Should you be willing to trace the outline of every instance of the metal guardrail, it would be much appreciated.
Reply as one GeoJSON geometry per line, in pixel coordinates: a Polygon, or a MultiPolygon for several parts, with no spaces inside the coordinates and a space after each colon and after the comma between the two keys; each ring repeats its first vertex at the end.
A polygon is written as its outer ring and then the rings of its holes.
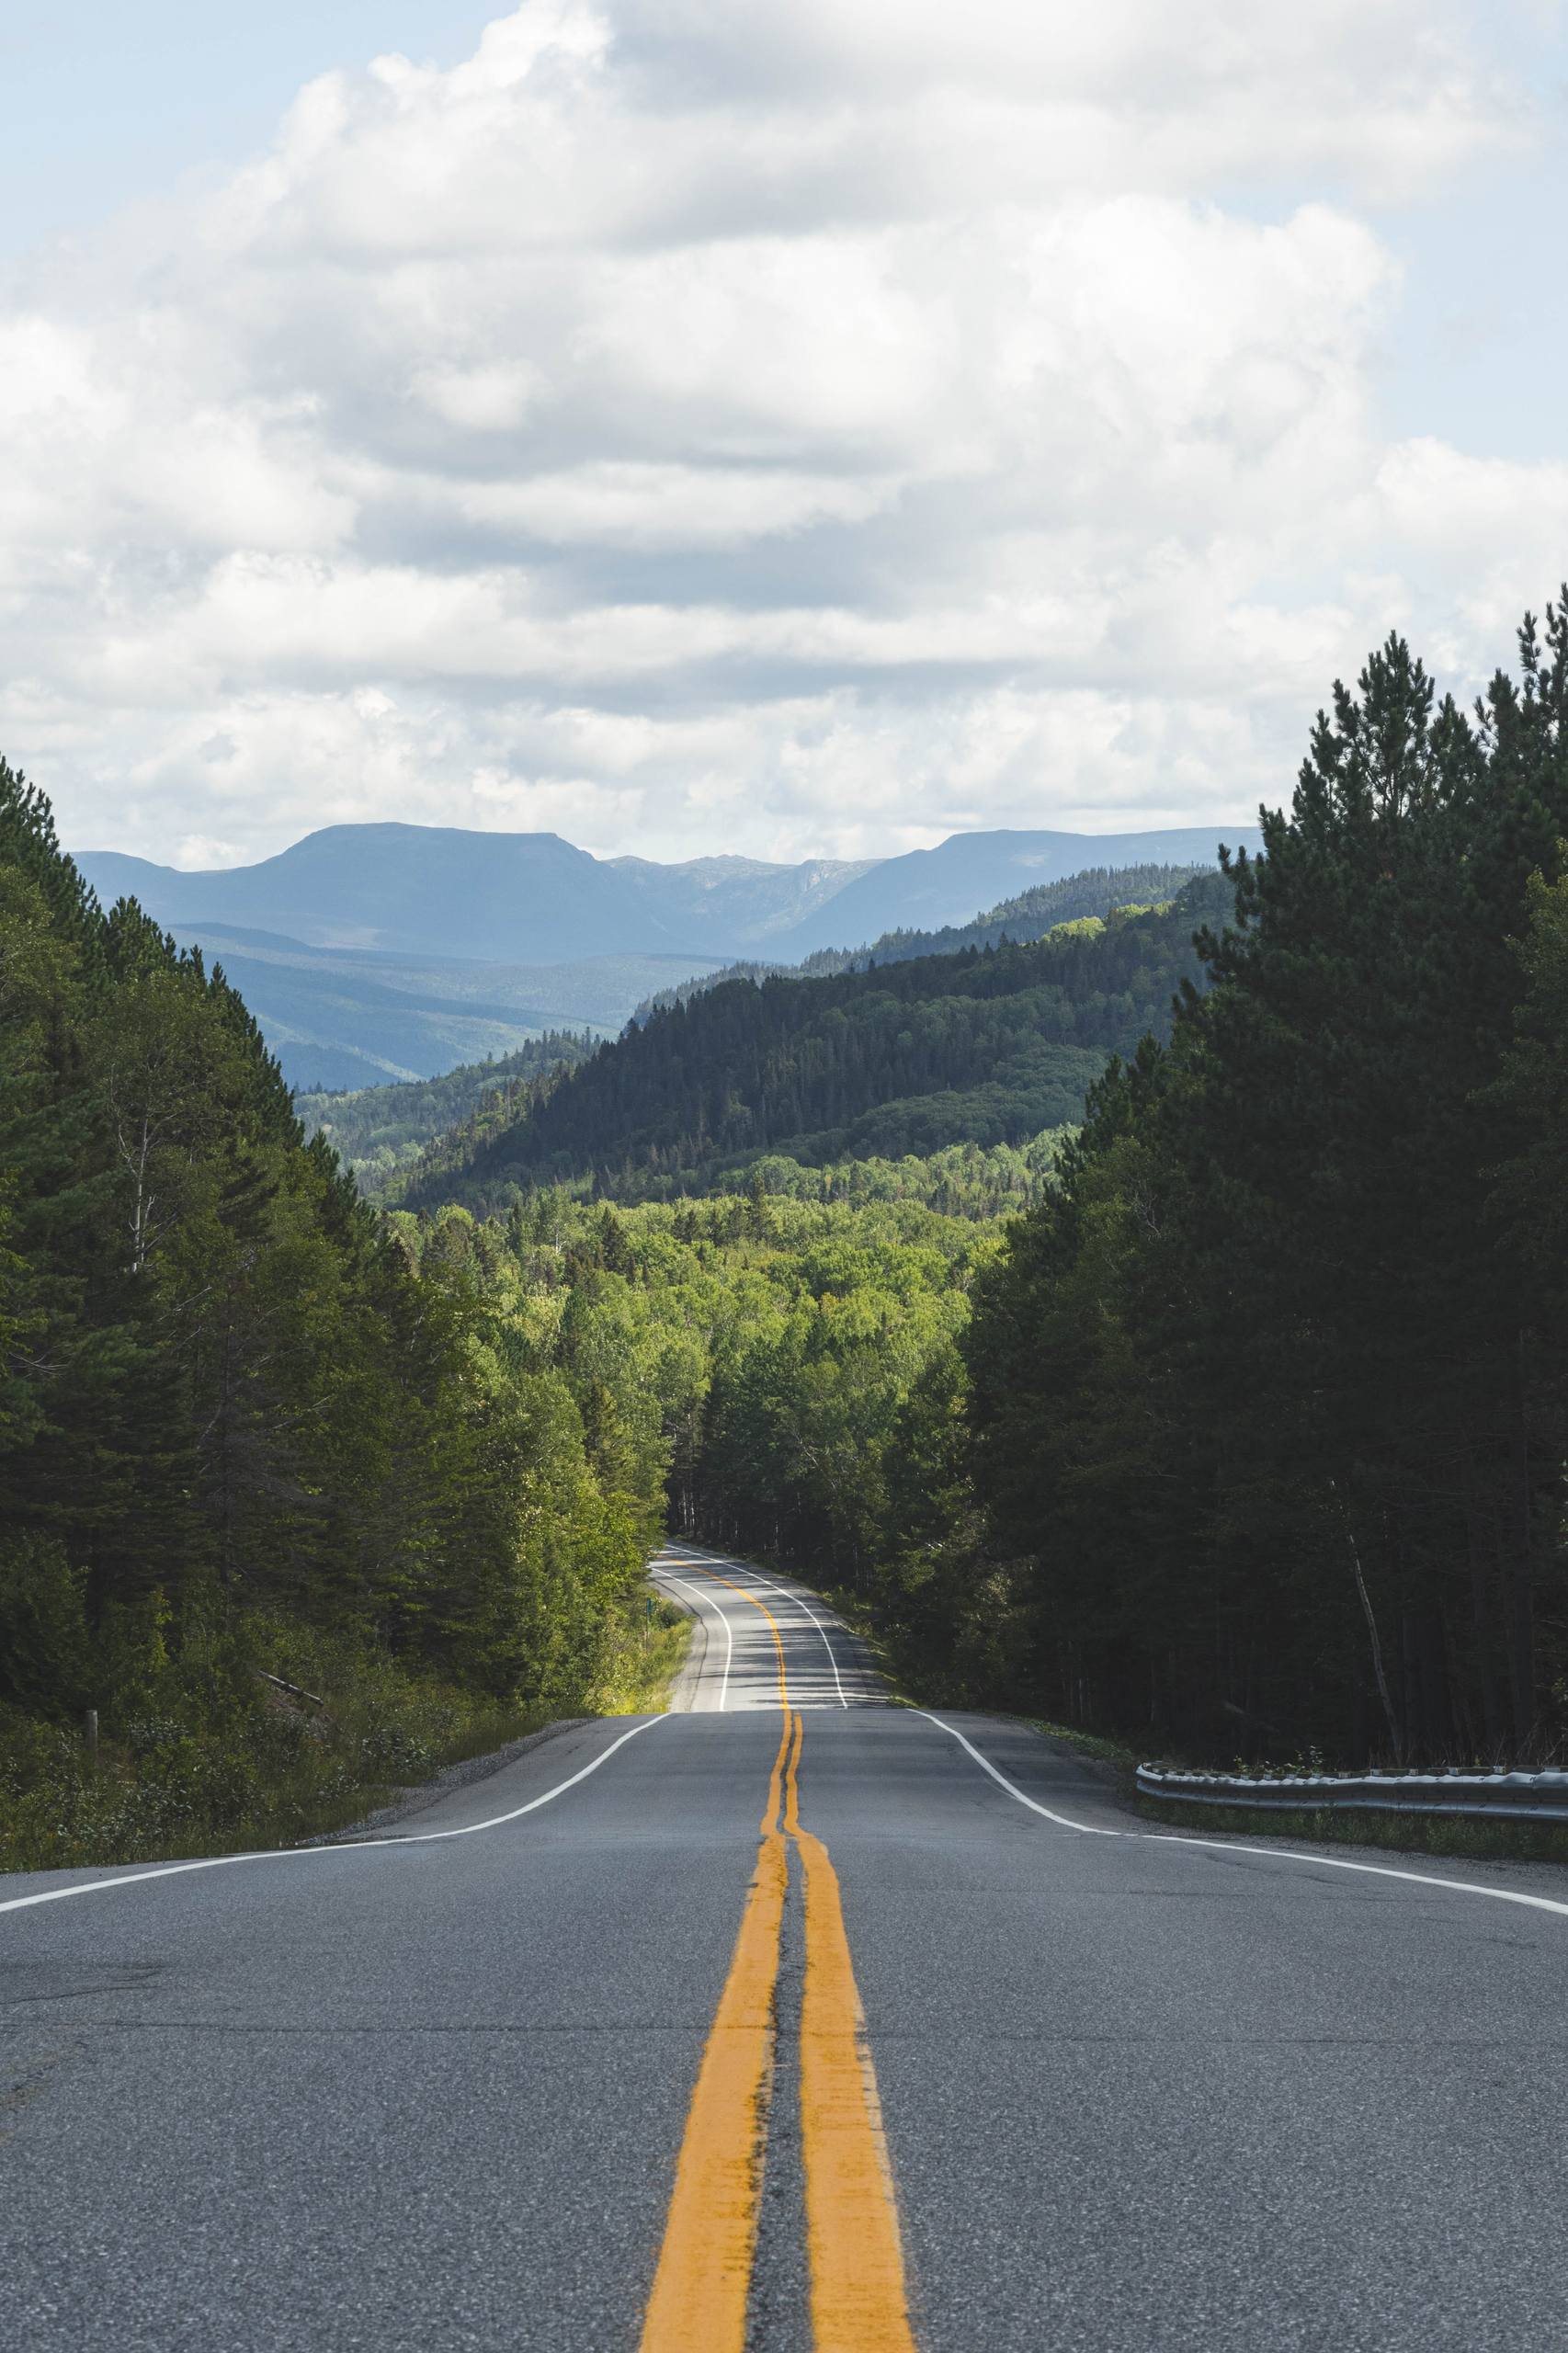
{"type": "Polygon", "coordinates": [[[1403,1813],[1431,1815],[1568,1823],[1568,1770],[1496,1774],[1457,1771],[1427,1774],[1306,1775],[1252,1777],[1178,1771],[1147,1764],[1138,1767],[1135,1784],[1141,1795],[1157,1800],[1256,1810],[1403,1813]]]}

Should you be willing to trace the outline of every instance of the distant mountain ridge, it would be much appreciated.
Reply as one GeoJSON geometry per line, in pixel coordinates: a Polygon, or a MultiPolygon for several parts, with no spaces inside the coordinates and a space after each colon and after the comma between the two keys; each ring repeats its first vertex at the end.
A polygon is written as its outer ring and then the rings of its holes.
{"type": "MultiPolygon", "coordinates": [[[[392,824],[324,827],[275,857],[244,868],[188,872],[115,852],[80,852],[74,862],[105,904],[133,896],[155,920],[223,966],[251,1007],[292,1086],[337,1088],[437,1077],[457,1066],[510,1054],[547,1031],[618,1031],[640,1003],[704,972],[753,954],[787,967],[828,946],[854,949],[885,935],[974,923],[976,912],[1093,868],[1142,866],[1153,844],[1160,865],[1211,863],[1218,836],[1205,828],[1119,836],[1020,831],[954,835],[935,849],[869,863],[816,859],[788,866],[726,855],[666,865],[634,858],[600,859],[551,834],[494,834],[392,824]]],[[[1226,839],[1256,845],[1252,829],[1231,828],[1226,839]]]]}
{"type": "Polygon", "coordinates": [[[1052,831],[986,831],[954,835],[935,847],[892,858],[844,887],[826,906],[813,910],[789,932],[789,954],[799,959],[819,949],[853,947],[903,929],[926,932],[970,923],[978,911],[1091,868],[1123,868],[1145,865],[1203,867],[1216,862],[1219,844],[1257,849],[1262,837],[1256,826],[1208,826],[1101,835],[1052,831]]]}
{"type": "Polygon", "coordinates": [[[880,861],[809,860],[790,867],[722,855],[667,865],[630,856],[608,861],[646,896],[661,920],[677,926],[683,922],[701,932],[716,922],[757,941],[783,936],[829,903],[847,885],[872,870],[880,861]]]}
{"type": "MultiPolygon", "coordinates": [[[[367,1192],[385,1187],[414,1162],[454,1130],[466,1129],[460,1150],[466,1156],[477,1148],[479,1132],[510,1123],[517,1094],[558,1067],[587,1059],[598,1040],[591,1027],[579,1034],[550,1033],[498,1055],[455,1067],[432,1080],[359,1084],[358,1069],[351,1070],[348,1093],[301,1086],[296,1104],[310,1133],[321,1128],[367,1192]]],[[[1032,942],[1062,925],[1100,925],[1116,910],[1137,911],[1169,903],[1190,881],[1216,870],[1144,866],[1113,871],[1102,869],[1035,888],[965,926],[889,935],[863,951],[819,951],[801,965],[780,967],[765,961],[732,962],[689,977],[642,1002],[631,1017],[638,1025],[700,994],[739,979],[759,983],[769,976],[812,979],[976,949],[1032,942]]],[[[558,980],[566,989],[581,992],[602,969],[630,972],[631,961],[599,960],[585,966],[509,968],[514,982],[528,974],[535,990],[558,980]]],[[[403,985],[419,978],[417,970],[370,953],[296,949],[297,958],[318,966],[358,965],[399,975],[403,985]]],[[[247,998],[267,1006],[266,1021],[274,1022],[276,1005],[276,976],[245,982],[247,998]]],[[[454,974],[493,972],[505,986],[508,967],[425,967],[426,985],[454,974]]],[[[456,1036],[453,1016],[481,1009],[458,1000],[421,1010],[446,1018],[447,1034],[456,1036]]],[[[282,1048],[286,1071],[312,1064],[307,1049],[292,1043],[282,1048]]],[[[233,941],[267,942],[273,949],[295,947],[270,935],[235,932],[233,941]]]]}
{"type": "Polygon", "coordinates": [[[223,924],[274,931],[308,946],[517,963],[562,963],[605,952],[667,951],[689,944],[673,934],[631,878],[551,834],[509,835],[389,824],[325,827],[256,865],[201,872],[184,872],[109,853],[82,853],[74,861],[102,899],[131,893],[163,924],[198,928],[223,924]]]}
{"type": "Polygon", "coordinates": [[[109,850],[75,853],[75,864],[106,904],[131,895],[162,925],[199,934],[222,927],[271,932],[308,947],[512,964],[574,963],[601,955],[681,955],[721,960],[764,948],[769,959],[792,962],[821,948],[855,948],[889,932],[968,923],[979,909],[1092,866],[1211,863],[1220,839],[1256,846],[1253,827],[1206,827],[1099,836],[1043,830],[956,834],[936,847],[870,862],[812,859],[787,865],[724,856],[668,864],[633,858],[600,859],[552,834],[512,834],[380,824],[326,827],[254,866],[188,872],[109,850]]]}

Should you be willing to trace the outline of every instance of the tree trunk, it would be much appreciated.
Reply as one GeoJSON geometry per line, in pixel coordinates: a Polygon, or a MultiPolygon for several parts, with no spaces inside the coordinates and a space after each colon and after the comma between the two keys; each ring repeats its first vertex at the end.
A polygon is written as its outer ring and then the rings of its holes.
{"type": "Polygon", "coordinates": [[[1374,1677],[1389,1730],[1396,1765],[1404,1762],[1405,1744],[1386,1677],[1379,1631],[1346,1506],[1335,1480],[1328,1481],[1339,1508],[1353,1570],[1354,1577],[1368,1630],[1374,1677]]]}
{"type": "Polygon", "coordinates": [[[1519,1332],[1515,1357],[1516,1381],[1512,1527],[1505,1565],[1506,1628],[1516,1762],[1524,1758],[1536,1726],[1531,1540],[1533,1515],[1530,1482],[1524,1356],[1525,1335],[1519,1332]]]}

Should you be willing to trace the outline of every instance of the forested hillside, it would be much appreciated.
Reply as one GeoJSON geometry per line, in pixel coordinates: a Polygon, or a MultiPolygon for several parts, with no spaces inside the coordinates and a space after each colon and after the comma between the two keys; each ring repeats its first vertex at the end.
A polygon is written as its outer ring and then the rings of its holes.
{"type": "MultiPolygon", "coordinates": [[[[856,965],[910,961],[920,957],[1032,942],[1066,923],[1088,917],[1108,917],[1113,911],[1150,909],[1174,900],[1187,883],[1215,871],[1212,864],[1145,864],[1120,869],[1095,867],[1059,881],[1035,886],[980,913],[971,922],[930,931],[894,931],[881,935],[868,949],[856,951],[856,965]]],[[[818,959],[811,959],[805,969],[815,969],[818,959]]]]}
{"type": "Polygon", "coordinates": [[[613,1637],[664,1509],[659,1472],[599,1447],[615,1373],[581,1397],[569,1370],[518,1367],[466,1274],[427,1252],[424,1269],[357,1197],[324,1142],[306,1143],[287,1091],[240,998],[127,903],[103,914],[58,846],[46,801],[0,763],[0,1842],[13,1858],[64,1860],[312,1826],[315,1813],[484,1723],[513,1723],[520,1709],[580,1704],[609,1666],[613,1637]],[[97,1710],[104,1745],[94,1774],[79,1736],[85,1710],[97,1710]],[[285,1703],[273,1676],[325,1698],[285,1703]]]}
{"type": "Polygon", "coordinates": [[[1214,986],[1187,1000],[1168,1046],[1148,1045],[1097,1088],[1057,1191],[1028,1214],[986,1280],[966,1343],[974,1492],[986,1515],[986,1548],[1028,1600],[1031,1688],[1075,1719],[1142,1726],[1209,1755],[1318,1745],[1336,1757],[1559,1755],[1568,1728],[1568,1613],[1562,1467],[1568,1453],[1568,619],[1550,607],[1544,641],[1526,623],[1517,680],[1499,675],[1472,719],[1444,700],[1402,642],[1392,641],[1317,725],[1290,813],[1266,818],[1264,859],[1237,864],[1239,926],[1206,943],[1214,986]]]}
{"type": "Polygon", "coordinates": [[[626,1199],[708,1190],[762,1154],[776,1154],[811,1165],[850,1157],[926,1155],[955,1142],[1014,1143],[1075,1120],[1108,1054],[1131,1051],[1145,1030],[1165,1029],[1174,991],[1200,972],[1190,943],[1196,925],[1229,904],[1230,885],[1218,874],[1189,884],[1168,910],[1127,915],[1027,946],[976,949],[835,976],[735,982],[655,1014],[571,1073],[524,1096],[511,1122],[449,1140],[413,1169],[402,1199],[413,1208],[456,1197],[483,1207],[540,1182],[588,1180],[626,1199]]]}
{"type": "Polygon", "coordinates": [[[989,829],[953,835],[931,848],[909,851],[881,862],[814,908],[810,916],[768,942],[770,952],[797,961],[813,951],[876,938],[890,933],[967,924],[974,911],[1076,873],[1094,864],[1123,869],[1142,864],[1212,866],[1221,840],[1256,851],[1259,840],[1254,826],[1226,824],[1133,833],[1086,835],[1036,829],[989,829]]]}
{"type": "Polygon", "coordinates": [[[791,972],[817,977],[927,956],[1036,940],[1064,923],[1087,917],[1106,918],[1114,909],[1145,909],[1171,900],[1187,882],[1213,869],[1198,866],[1143,865],[1122,870],[1098,867],[1034,888],[979,914],[972,922],[932,931],[909,930],[883,933],[868,947],[815,950],[796,966],[741,961],[712,972],[695,974],[640,1003],[633,1017],[639,1022],[733,979],[757,980],[791,972]]]}
{"type": "Polygon", "coordinates": [[[421,1265],[457,1268],[508,1324],[508,1353],[529,1368],[566,1371],[583,1392],[596,1447],[635,1485],[641,1462],[666,1466],[673,1522],[809,1562],[820,1580],[864,1581],[888,1548],[888,1454],[926,1366],[951,1362],[975,1270],[995,1255],[1002,1226],[941,1215],[915,1200],[812,1202],[754,1195],[618,1209],[547,1189],[486,1222],[454,1206],[427,1220],[395,1211],[390,1222],[421,1265]]]}
{"type": "MultiPolygon", "coordinates": [[[[504,1098],[511,1116],[528,1106],[532,1082],[586,1059],[599,1043],[593,1034],[551,1029],[516,1051],[460,1065],[437,1078],[328,1092],[315,1088],[296,1090],[296,1107],[309,1134],[323,1132],[368,1194],[386,1190],[433,1145],[425,1175],[440,1167],[462,1165],[481,1135],[488,1137],[505,1121],[499,1108],[504,1098]]],[[[869,964],[1036,938],[1071,920],[1104,916],[1116,907],[1138,909],[1173,898],[1196,870],[1144,866],[1119,873],[1104,868],[1047,884],[949,933],[888,935],[869,950],[820,952],[799,969],[814,976],[864,969],[869,964]]],[[[655,1009],[674,1007],[711,985],[733,979],[761,980],[780,967],[737,965],[710,975],[699,975],[642,1003],[634,1018],[644,1022],[655,1009]]]]}
{"type": "Polygon", "coordinates": [[[488,1097],[499,1090],[516,1089],[587,1057],[597,1042],[591,1034],[551,1031],[510,1053],[460,1066],[437,1078],[332,1093],[296,1092],[295,1107],[308,1137],[320,1132],[367,1192],[386,1182],[398,1169],[410,1165],[431,1140],[472,1120],[488,1097]]]}

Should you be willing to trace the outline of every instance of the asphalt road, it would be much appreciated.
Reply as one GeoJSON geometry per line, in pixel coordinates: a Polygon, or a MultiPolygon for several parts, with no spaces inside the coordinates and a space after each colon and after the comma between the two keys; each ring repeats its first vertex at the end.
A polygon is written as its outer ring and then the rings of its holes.
{"type": "Polygon", "coordinates": [[[1084,1766],[1019,1725],[888,1707],[854,1642],[815,1597],[707,1555],[671,1552],[657,1574],[701,1619],[672,1714],[572,1727],[370,1842],[142,1876],[145,1868],[0,1878],[0,2344],[28,2352],[517,2348],[866,2353],[1298,2347],[1341,2353],[1556,2347],[1568,2336],[1568,1872],[1151,1835],[1084,1766]]]}

